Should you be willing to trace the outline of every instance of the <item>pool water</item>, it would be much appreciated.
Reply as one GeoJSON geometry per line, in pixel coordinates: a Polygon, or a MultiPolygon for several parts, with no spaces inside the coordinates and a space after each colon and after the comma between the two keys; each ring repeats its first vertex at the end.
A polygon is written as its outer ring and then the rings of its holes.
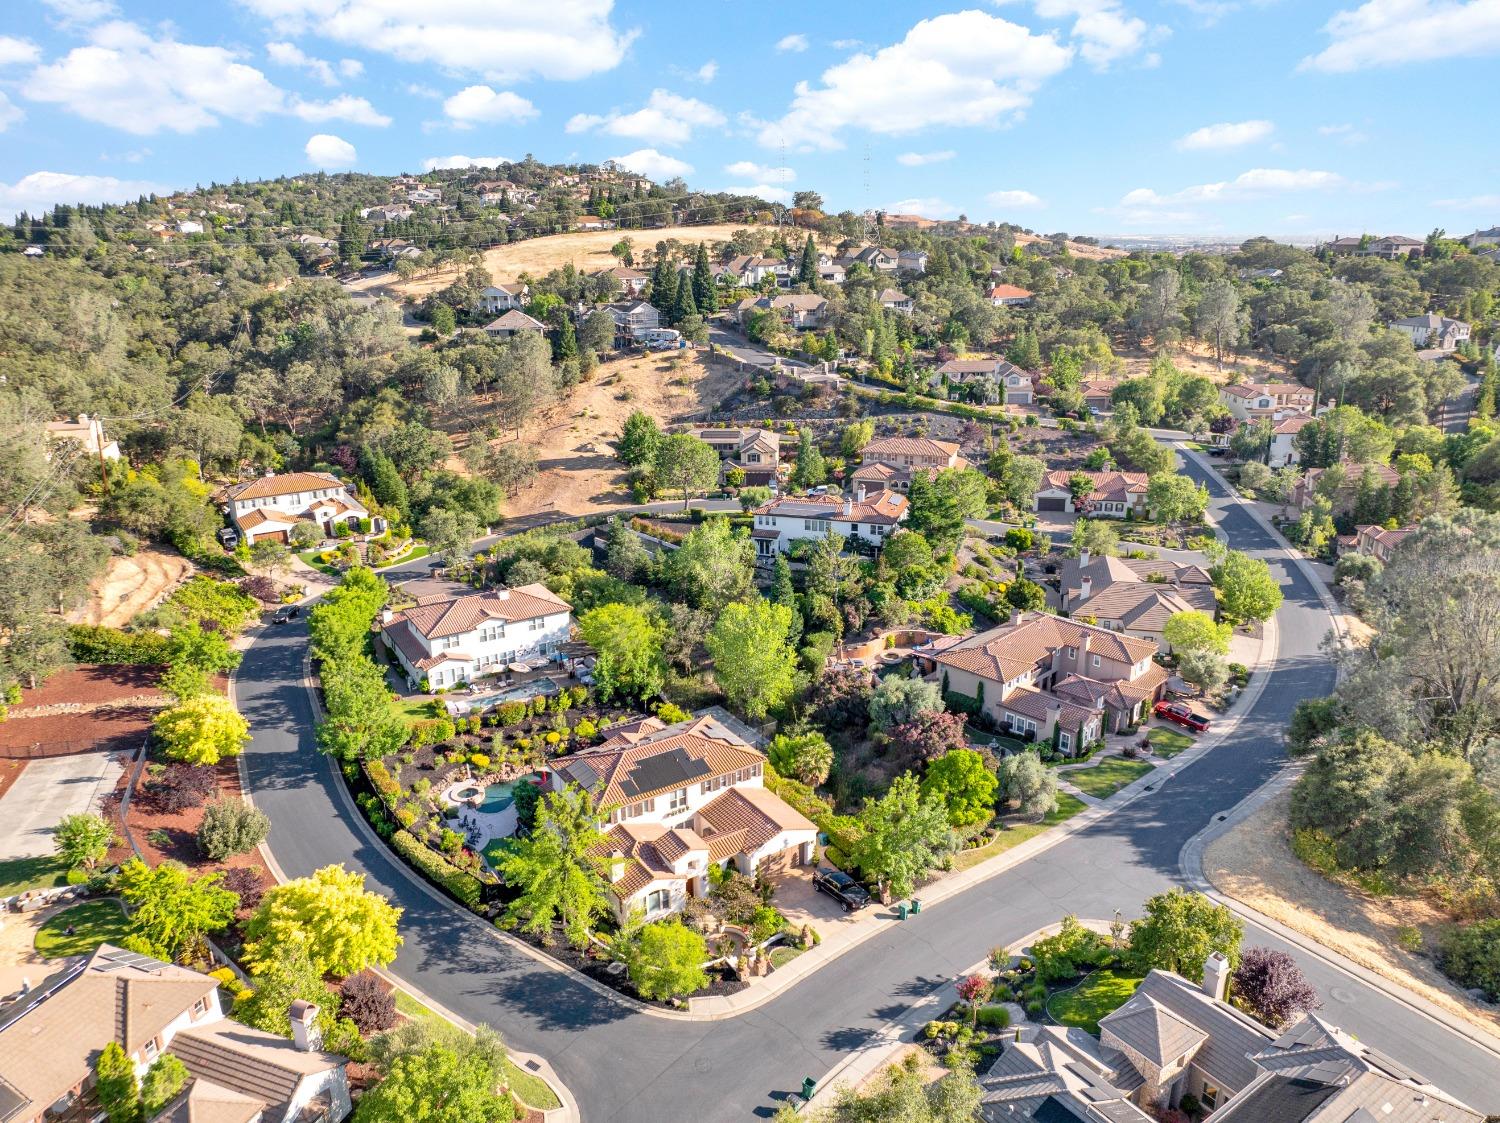
{"type": "Polygon", "coordinates": [[[477,808],[481,813],[496,813],[510,806],[513,802],[513,790],[517,781],[506,781],[488,785],[485,790],[484,797],[477,808]]]}

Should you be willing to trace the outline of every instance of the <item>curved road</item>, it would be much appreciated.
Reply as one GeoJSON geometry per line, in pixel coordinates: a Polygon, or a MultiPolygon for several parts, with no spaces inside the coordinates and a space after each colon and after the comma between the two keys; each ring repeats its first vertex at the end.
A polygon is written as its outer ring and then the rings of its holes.
{"type": "MultiPolygon", "coordinates": [[[[1287,593],[1278,619],[1281,651],[1263,695],[1225,743],[1142,798],[1033,858],[874,937],[757,1010],[720,1022],[688,1022],[641,1014],[537,962],[495,937],[480,919],[428,895],[400,863],[367,841],[338,794],[339,779],[317,749],[304,681],[305,624],[266,630],[253,642],[236,677],[236,697],[255,734],[244,758],[255,801],[271,818],[274,857],[289,878],[338,862],[366,873],[369,885],[403,907],[404,946],[391,971],[469,1021],[493,1024],[517,1047],[546,1056],[577,1099],[587,1121],[652,1122],[689,1113],[702,1123],[768,1116],[805,1075],[821,1077],[910,1003],[985,956],[989,948],[1012,941],[1070,912],[1087,916],[1134,915],[1145,897],[1182,882],[1178,852],[1191,836],[1270,778],[1283,763],[1281,732],[1297,700],[1330,692],[1335,671],[1318,647],[1331,623],[1312,586],[1259,525],[1195,464],[1185,470],[1208,483],[1230,544],[1268,559],[1287,593]]],[[[1324,998],[1324,1016],[1479,1108],[1500,1112],[1500,1058],[1328,963],[1290,947],[1324,998]]],[[[1247,943],[1286,946],[1269,933],[1247,925],[1247,943]]]]}

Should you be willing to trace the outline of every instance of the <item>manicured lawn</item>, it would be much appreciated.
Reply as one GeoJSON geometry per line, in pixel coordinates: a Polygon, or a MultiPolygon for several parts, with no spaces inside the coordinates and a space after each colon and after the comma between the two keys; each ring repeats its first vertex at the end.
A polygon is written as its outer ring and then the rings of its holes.
{"type": "Polygon", "coordinates": [[[66,885],[67,868],[62,859],[54,855],[0,860],[0,897],[6,897],[30,890],[66,885]]]}
{"type": "Polygon", "coordinates": [[[103,942],[119,944],[128,933],[128,922],[118,902],[110,899],[85,902],[59,912],[41,925],[35,937],[35,947],[38,954],[49,959],[92,953],[103,942]],[[69,924],[76,929],[71,936],[66,932],[69,924]]]}
{"type": "Polygon", "coordinates": [[[1099,1032],[1098,1021],[1115,1010],[1132,995],[1142,980],[1140,976],[1113,970],[1099,970],[1091,974],[1075,987],[1052,994],[1047,1003],[1047,1012],[1056,1021],[1063,1025],[1081,1028],[1092,1035],[1099,1032]]]}
{"type": "Polygon", "coordinates": [[[516,838],[495,838],[489,840],[482,849],[481,854],[492,867],[498,869],[499,862],[515,846],[516,838]]]}
{"type": "Polygon", "coordinates": [[[1066,820],[1084,809],[1085,805],[1070,793],[1058,792],[1056,809],[1037,823],[1019,823],[1010,827],[985,846],[963,851],[954,857],[954,868],[959,870],[968,869],[1025,841],[1066,820]]]}
{"type": "Polygon", "coordinates": [[[297,555],[304,563],[328,575],[336,578],[341,576],[340,571],[321,560],[322,550],[315,549],[301,553],[297,555]]]}
{"type": "Polygon", "coordinates": [[[410,721],[426,719],[439,716],[434,707],[434,700],[421,696],[399,697],[391,704],[399,716],[410,721]]]}
{"type": "Polygon", "coordinates": [[[1151,727],[1148,736],[1154,752],[1159,756],[1169,758],[1193,746],[1195,742],[1193,737],[1184,731],[1163,727],[1151,727]]]}
{"type": "Polygon", "coordinates": [[[425,544],[415,546],[408,552],[400,557],[388,560],[374,567],[380,569],[425,557],[430,553],[430,547],[425,544]]]}
{"type": "Polygon", "coordinates": [[[773,968],[780,968],[803,953],[804,949],[784,944],[771,949],[770,961],[773,968]]]}
{"type": "Polygon", "coordinates": [[[1097,765],[1070,771],[1061,774],[1067,781],[1093,797],[1100,799],[1107,798],[1151,770],[1153,766],[1143,761],[1129,761],[1116,758],[1107,758],[1097,765]]]}
{"type": "MultiPolygon", "coordinates": [[[[553,1110],[561,1106],[561,1102],[547,1083],[507,1057],[503,1062],[506,1081],[514,1095],[530,1107],[543,1111],[553,1110]]],[[[404,991],[398,989],[394,992],[397,1010],[408,1018],[414,1020],[437,1020],[438,1015],[404,991]]]]}

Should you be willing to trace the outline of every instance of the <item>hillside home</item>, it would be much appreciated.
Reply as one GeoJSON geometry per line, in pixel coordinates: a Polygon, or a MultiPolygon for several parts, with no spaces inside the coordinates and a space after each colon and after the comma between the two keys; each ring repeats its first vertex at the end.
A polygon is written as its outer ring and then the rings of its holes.
{"type": "Polygon", "coordinates": [[[1026,740],[1053,741],[1061,752],[1074,753],[1106,732],[1122,732],[1144,718],[1164,692],[1169,673],[1152,658],[1159,650],[1154,642],[1040,612],[1013,612],[1009,621],[987,631],[964,637],[942,637],[916,650],[921,664],[931,668],[928,677],[941,683],[945,692],[972,698],[976,708],[1001,727],[1026,740]]]}
{"type": "Polygon", "coordinates": [[[1288,416],[1276,421],[1273,427],[1267,462],[1271,468],[1280,468],[1297,464],[1301,460],[1296,439],[1303,428],[1315,420],[1313,415],[1305,413],[1288,416]]]}
{"type": "Polygon", "coordinates": [[[926,251],[915,249],[905,249],[899,251],[897,255],[897,272],[905,274],[920,275],[925,273],[929,256],[926,251]]]}
{"type": "Polygon", "coordinates": [[[591,276],[598,277],[610,276],[618,283],[622,292],[629,297],[640,297],[644,292],[649,278],[647,274],[633,268],[624,266],[617,266],[597,271],[591,276]]]}
{"type": "Polygon", "coordinates": [[[907,314],[911,313],[914,307],[912,298],[896,289],[892,288],[887,288],[880,291],[877,298],[882,308],[891,311],[907,314]]]}
{"type": "Polygon", "coordinates": [[[763,786],[766,757],[754,744],[755,734],[716,707],[670,727],[654,717],[613,729],[605,743],[557,760],[550,778],[555,791],[572,784],[594,793],[598,805],[609,810],[602,857],[606,858],[610,894],[617,918],[623,921],[638,908],[648,921],[682,910],[688,899],[708,896],[710,868],[734,869],[748,878],[814,862],[817,827],[763,786]]]}
{"type": "Polygon", "coordinates": [[[1106,556],[1096,558],[1085,548],[1078,558],[1065,561],[1060,569],[1057,584],[1060,609],[1071,617],[1156,644],[1161,650],[1170,650],[1162,635],[1163,625],[1176,613],[1196,610],[1217,618],[1218,606],[1210,574],[1200,566],[1156,559],[1129,559],[1106,556]]]}
{"type": "Polygon", "coordinates": [[[1315,398],[1314,390],[1295,383],[1236,383],[1220,388],[1219,399],[1232,416],[1242,421],[1273,417],[1279,411],[1292,412],[1307,412],[1312,410],[1315,398]]]}
{"type": "Polygon", "coordinates": [[[442,203],[442,188],[422,186],[409,189],[406,195],[408,202],[419,205],[430,205],[442,203]]]}
{"type": "Polygon", "coordinates": [[[1463,240],[1472,249],[1479,249],[1489,246],[1500,246],[1500,226],[1496,226],[1483,230],[1477,230],[1463,240]]]}
{"type": "Polygon", "coordinates": [[[1014,285],[1002,283],[992,286],[987,295],[991,304],[997,307],[1018,307],[1023,308],[1030,307],[1033,302],[1035,294],[1031,291],[1014,285]]]}
{"type": "Polygon", "coordinates": [[[544,324],[518,309],[511,309],[484,326],[483,331],[493,339],[506,339],[523,332],[533,332],[544,335],[547,329],[544,324]]]}
{"type": "Polygon", "coordinates": [[[288,544],[298,523],[313,525],[323,537],[333,537],[341,525],[351,532],[358,531],[361,520],[369,518],[369,512],[356,496],[354,486],[327,472],[295,472],[280,475],[273,473],[221,489],[217,497],[243,543],[249,546],[262,539],[288,544]]]}
{"type": "Polygon", "coordinates": [[[798,539],[818,540],[833,534],[846,538],[857,537],[878,548],[907,516],[908,502],[905,496],[890,490],[870,491],[858,484],[853,498],[826,495],[779,497],[755,509],[751,536],[756,546],[758,563],[766,564],[778,553],[786,553],[798,539]]]}
{"type": "Polygon", "coordinates": [[[615,224],[610,220],[595,215],[584,215],[575,220],[573,227],[575,231],[591,231],[612,229],[615,224]]]}
{"type": "Polygon", "coordinates": [[[949,360],[938,367],[934,373],[933,384],[951,387],[956,386],[972,388],[983,395],[984,401],[1011,404],[1030,405],[1034,398],[1034,380],[1032,374],[1003,359],[995,358],[949,360]]]}
{"type": "Polygon", "coordinates": [[[1401,318],[1388,322],[1388,327],[1407,336],[1416,348],[1450,352],[1471,337],[1471,324],[1462,321],[1431,313],[1425,315],[1401,318]]]}
{"type": "Polygon", "coordinates": [[[510,284],[496,284],[482,289],[479,296],[479,308],[493,316],[506,311],[523,309],[529,295],[529,288],[525,283],[518,282],[510,284]]]}
{"type": "Polygon", "coordinates": [[[774,276],[779,284],[784,284],[790,278],[790,267],[785,260],[756,255],[739,255],[729,259],[724,265],[723,273],[736,284],[747,287],[758,287],[767,276],[774,276]]]}
{"type": "Polygon", "coordinates": [[[1110,378],[1086,380],[1080,384],[1080,391],[1087,409],[1094,413],[1103,413],[1113,409],[1112,393],[1119,384],[1119,380],[1110,378]]]}
{"type": "Polygon", "coordinates": [[[821,254],[818,269],[818,276],[821,281],[831,284],[842,285],[847,279],[847,271],[845,265],[837,261],[830,259],[825,262],[821,254]]]}
{"type": "Polygon", "coordinates": [[[379,223],[399,220],[411,217],[413,209],[410,205],[402,203],[363,208],[359,211],[360,217],[379,223]]]}
{"type": "Polygon", "coordinates": [[[814,293],[778,295],[770,300],[770,308],[782,315],[790,327],[796,330],[815,329],[823,326],[827,313],[828,303],[826,299],[814,293]]]}
{"type": "Polygon", "coordinates": [[[778,479],[780,435],[774,432],[757,428],[705,428],[690,430],[691,434],[702,440],[719,454],[724,471],[736,467],[745,473],[745,484],[749,486],[775,486],[778,479]]]}
{"type": "Polygon", "coordinates": [[[968,467],[968,461],[960,455],[958,443],[922,437],[884,437],[871,440],[861,452],[863,463],[850,477],[854,484],[863,483],[870,492],[887,487],[903,492],[908,490],[913,472],[925,471],[929,476],[944,469],[968,467]]]}
{"type": "MultiPolygon", "coordinates": [[[[1330,497],[1335,515],[1346,513],[1352,509],[1356,501],[1360,484],[1366,472],[1370,472],[1377,483],[1387,488],[1394,487],[1399,481],[1399,473],[1393,468],[1385,464],[1365,465],[1343,462],[1340,466],[1345,470],[1345,478],[1335,494],[1330,497]]],[[[1310,468],[1294,487],[1289,501],[1290,505],[1300,511],[1309,509],[1317,495],[1332,486],[1332,481],[1327,481],[1325,486],[1320,489],[1320,482],[1330,469],[1310,468]]]]}
{"type": "Polygon", "coordinates": [[[858,250],[851,255],[840,260],[847,266],[857,263],[865,266],[878,273],[893,273],[897,271],[900,258],[899,251],[879,246],[867,246],[858,250]]]}
{"type": "Polygon", "coordinates": [[[293,1032],[291,1040],[227,1020],[221,1007],[216,978],[103,943],[84,963],[67,966],[0,1009],[0,1119],[12,1123],[103,1118],[95,1085],[95,1060],[108,1043],[117,1043],[131,1060],[139,1079],[162,1054],[170,1053],[186,1066],[190,1079],[177,1098],[147,1123],[337,1123],[351,1112],[346,1058],[320,1051],[316,1006],[300,1000],[288,1008],[293,1032]]]}
{"type": "Polygon", "coordinates": [[[648,302],[639,300],[608,304],[605,308],[615,321],[617,337],[624,337],[624,340],[635,340],[661,327],[659,310],[648,302]]]}
{"type": "Polygon", "coordinates": [[[1023,1028],[981,1079],[981,1117],[988,1123],[1098,1120],[1113,1123],[1150,1123],[1191,1095],[1216,1123],[1481,1123],[1485,1116],[1443,1092],[1424,1078],[1314,1015],[1307,1015],[1281,1032],[1270,1029],[1225,1001],[1230,963],[1217,951],[1208,956],[1201,985],[1162,970],[1152,970],[1123,1005],[1100,1020],[1098,1037],[1076,1028],[1043,1026],[1023,1028]]]}
{"type": "Polygon", "coordinates": [[[462,595],[422,597],[414,607],[398,611],[384,610],[381,619],[381,635],[414,687],[425,679],[432,689],[476,680],[480,675],[501,673],[509,663],[549,657],[570,638],[572,627],[571,607],[540,583],[462,595]]]}
{"type": "Polygon", "coordinates": [[[1402,260],[1414,256],[1420,256],[1425,250],[1425,244],[1422,240],[1400,235],[1377,237],[1339,237],[1327,244],[1328,250],[1335,255],[1363,257],[1377,257],[1389,260],[1402,260]]]}
{"type": "Polygon", "coordinates": [[[47,422],[44,426],[44,435],[49,442],[64,441],[78,445],[90,457],[111,460],[120,459],[121,453],[117,441],[106,438],[101,420],[80,412],[75,421],[62,420],[47,422]]]}
{"type": "Polygon", "coordinates": [[[1356,526],[1352,547],[1353,552],[1373,558],[1383,565],[1388,564],[1395,550],[1403,541],[1417,530],[1416,525],[1391,529],[1371,524],[1356,526]]]}
{"type": "Polygon", "coordinates": [[[1146,474],[1111,470],[1094,472],[1060,469],[1047,472],[1033,498],[1033,511],[1077,513],[1124,519],[1128,513],[1142,518],[1147,515],[1146,493],[1149,481],[1146,474]],[[1077,476],[1088,477],[1094,489],[1075,503],[1071,482],[1077,476]]]}

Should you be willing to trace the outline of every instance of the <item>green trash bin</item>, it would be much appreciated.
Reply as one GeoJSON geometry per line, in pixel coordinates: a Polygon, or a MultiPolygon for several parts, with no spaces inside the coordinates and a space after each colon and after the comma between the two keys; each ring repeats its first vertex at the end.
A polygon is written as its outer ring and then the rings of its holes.
{"type": "Polygon", "coordinates": [[[903,921],[908,918],[909,911],[909,907],[907,903],[903,902],[898,905],[898,918],[903,921]]]}
{"type": "Polygon", "coordinates": [[[802,1083],[801,1097],[805,1102],[810,1101],[814,1094],[816,1089],[816,1082],[814,1078],[810,1077],[805,1077],[802,1083]]]}
{"type": "Polygon", "coordinates": [[[911,902],[911,912],[918,915],[921,911],[921,904],[920,900],[914,897],[911,902]]]}

